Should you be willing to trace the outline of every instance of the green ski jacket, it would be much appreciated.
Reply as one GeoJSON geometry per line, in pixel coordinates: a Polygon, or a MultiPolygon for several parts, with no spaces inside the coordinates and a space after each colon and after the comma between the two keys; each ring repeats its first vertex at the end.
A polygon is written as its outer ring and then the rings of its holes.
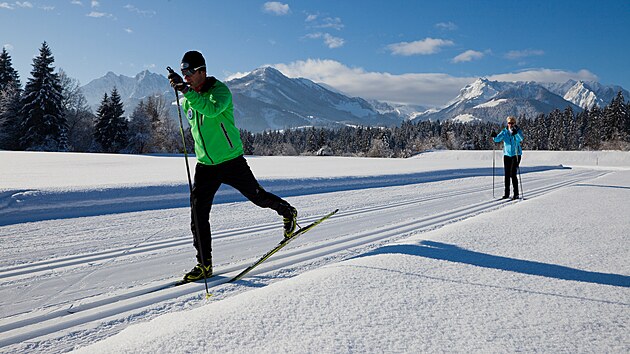
{"type": "Polygon", "coordinates": [[[185,93],[182,102],[182,106],[190,125],[195,144],[195,153],[198,162],[207,165],[216,165],[230,160],[242,155],[244,152],[239,130],[235,125],[232,95],[228,87],[222,82],[213,77],[208,77],[201,91],[197,92],[192,89],[185,93]]]}

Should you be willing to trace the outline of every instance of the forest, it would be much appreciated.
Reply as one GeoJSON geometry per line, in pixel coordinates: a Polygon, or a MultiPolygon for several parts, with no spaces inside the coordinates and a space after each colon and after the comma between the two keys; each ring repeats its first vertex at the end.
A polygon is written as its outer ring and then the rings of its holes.
{"type": "MultiPolygon", "coordinates": [[[[62,71],[54,73],[54,56],[45,41],[34,59],[31,75],[23,89],[17,72],[13,69],[10,56],[4,48],[0,56],[0,150],[96,152],[139,154],[162,153],[182,153],[185,140],[188,153],[193,151],[192,135],[185,129],[181,130],[175,117],[169,117],[166,101],[159,97],[150,97],[140,102],[132,112],[125,112],[120,95],[115,88],[104,95],[95,114],[91,111],[77,81],[69,77],[62,71]]],[[[465,150],[491,150],[498,147],[489,136],[505,127],[492,123],[475,122],[469,123],[456,123],[449,121],[406,121],[397,126],[388,127],[348,126],[337,128],[316,127],[254,133],[241,129],[241,136],[246,154],[263,155],[321,155],[405,158],[424,151],[440,149],[465,150]]],[[[630,105],[620,92],[605,108],[596,106],[574,113],[570,108],[560,109],[534,117],[517,117],[517,123],[524,133],[523,148],[527,150],[630,150],[630,105]]]]}

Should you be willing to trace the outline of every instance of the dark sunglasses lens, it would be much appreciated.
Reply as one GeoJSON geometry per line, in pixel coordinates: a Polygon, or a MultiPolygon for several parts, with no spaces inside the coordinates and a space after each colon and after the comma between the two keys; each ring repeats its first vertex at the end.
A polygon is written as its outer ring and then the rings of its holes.
{"type": "Polygon", "coordinates": [[[183,69],[182,72],[183,75],[186,76],[191,76],[193,75],[195,71],[193,70],[187,69],[183,69]]]}

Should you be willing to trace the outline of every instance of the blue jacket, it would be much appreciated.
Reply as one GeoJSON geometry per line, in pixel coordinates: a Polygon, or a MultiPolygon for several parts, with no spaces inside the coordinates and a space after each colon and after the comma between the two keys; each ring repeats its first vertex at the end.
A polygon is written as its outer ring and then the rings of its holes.
{"type": "Polygon", "coordinates": [[[494,142],[498,143],[502,141],[504,142],[503,149],[504,155],[507,156],[514,157],[512,156],[522,155],[522,149],[520,143],[524,140],[522,129],[518,128],[517,132],[514,136],[506,127],[494,138],[494,142]]]}

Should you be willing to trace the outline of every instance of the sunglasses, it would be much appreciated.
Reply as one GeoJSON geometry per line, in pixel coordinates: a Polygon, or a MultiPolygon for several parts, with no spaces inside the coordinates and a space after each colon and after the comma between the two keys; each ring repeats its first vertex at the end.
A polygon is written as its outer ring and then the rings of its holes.
{"type": "Polygon", "coordinates": [[[181,70],[182,74],[185,76],[191,76],[200,69],[205,68],[205,65],[203,65],[196,68],[192,69],[185,68],[181,70]]]}
{"type": "Polygon", "coordinates": [[[511,125],[516,124],[512,122],[509,122],[506,124],[511,125]]]}

